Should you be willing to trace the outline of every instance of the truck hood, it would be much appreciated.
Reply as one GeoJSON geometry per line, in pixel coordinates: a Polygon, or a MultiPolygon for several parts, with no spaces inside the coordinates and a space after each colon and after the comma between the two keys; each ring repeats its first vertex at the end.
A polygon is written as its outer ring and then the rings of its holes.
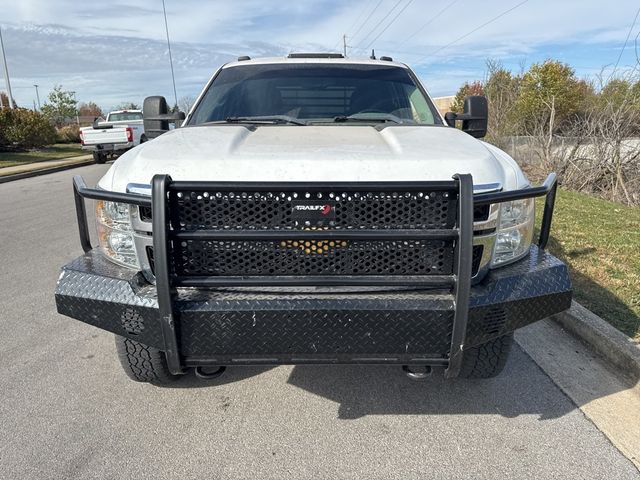
{"type": "Polygon", "coordinates": [[[100,188],[124,192],[130,183],[149,184],[154,174],[168,174],[175,180],[228,181],[317,181],[332,182],[445,180],[457,173],[472,173],[475,186],[500,182],[505,189],[519,188],[528,183],[514,161],[503,152],[456,129],[438,126],[389,126],[380,130],[371,126],[351,125],[329,126],[297,126],[275,125],[262,126],[252,129],[237,125],[187,127],[168,132],[127,152],[118,159],[99,183],[100,188]]]}

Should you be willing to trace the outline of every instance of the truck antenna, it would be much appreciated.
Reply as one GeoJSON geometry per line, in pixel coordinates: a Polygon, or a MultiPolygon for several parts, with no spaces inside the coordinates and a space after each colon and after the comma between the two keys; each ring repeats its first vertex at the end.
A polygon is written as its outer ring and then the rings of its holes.
{"type": "Polygon", "coordinates": [[[169,56],[171,71],[173,86],[174,95],[175,103],[175,107],[177,107],[177,96],[175,80],[174,69],[172,60],[172,56],[170,43],[168,27],[166,11],[165,0],[162,0],[165,27],[169,56]]]}

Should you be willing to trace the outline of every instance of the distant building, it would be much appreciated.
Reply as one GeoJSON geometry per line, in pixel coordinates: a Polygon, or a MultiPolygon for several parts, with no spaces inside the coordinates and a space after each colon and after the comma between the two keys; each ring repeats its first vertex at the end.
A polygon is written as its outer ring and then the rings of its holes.
{"type": "Polygon", "coordinates": [[[446,113],[450,111],[455,98],[455,96],[447,96],[443,97],[439,97],[433,98],[433,100],[440,113],[444,115],[446,113]]]}

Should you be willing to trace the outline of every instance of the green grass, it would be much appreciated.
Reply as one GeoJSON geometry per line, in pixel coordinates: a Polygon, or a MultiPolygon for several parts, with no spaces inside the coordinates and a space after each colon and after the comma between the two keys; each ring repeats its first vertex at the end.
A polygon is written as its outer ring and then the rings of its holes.
{"type": "MultiPolygon", "coordinates": [[[[574,298],[589,309],[635,340],[640,340],[640,208],[628,207],[577,192],[558,190],[549,250],[569,265],[574,288],[574,298]]],[[[537,204],[539,216],[542,210],[542,201],[537,204]]]]}
{"type": "Polygon", "coordinates": [[[82,151],[79,144],[55,144],[42,149],[19,152],[0,152],[0,168],[49,160],[55,160],[87,154],[87,151],[82,151]]]}

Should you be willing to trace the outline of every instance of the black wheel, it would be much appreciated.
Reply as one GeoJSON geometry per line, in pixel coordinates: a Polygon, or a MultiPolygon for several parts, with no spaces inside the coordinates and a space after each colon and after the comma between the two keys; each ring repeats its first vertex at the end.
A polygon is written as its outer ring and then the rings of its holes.
{"type": "Polygon", "coordinates": [[[93,158],[96,164],[103,164],[106,162],[107,158],[106,154],[101,153],[96,151],[93,151],[93,158]]]}
{"type": "Polygon", "coordinates": [[[140,143],[143,143],[147,141],[147,137],[144,135],[142,135],[140,139],[140,143]]]}
{"type": "Polygon", "coordinates": [[[180,377],[172,374],[168,368],[166,358],[163,352],[155,348],[147,346],[136,341],[115,335],[115,340],[118,357],[123,368],[128,377],[135,381],[142,382],[146,382],[158,385],[165,385],[173,382],[180,377]]]}
{"type": "Polygon", "coordinates": [[[472,379],[489,378],[494,377],[501,373],[507,361],[513,340],[513,334],[509,334],[495,339],[464,351],[462,365],[459,377],[472,379]]]}

